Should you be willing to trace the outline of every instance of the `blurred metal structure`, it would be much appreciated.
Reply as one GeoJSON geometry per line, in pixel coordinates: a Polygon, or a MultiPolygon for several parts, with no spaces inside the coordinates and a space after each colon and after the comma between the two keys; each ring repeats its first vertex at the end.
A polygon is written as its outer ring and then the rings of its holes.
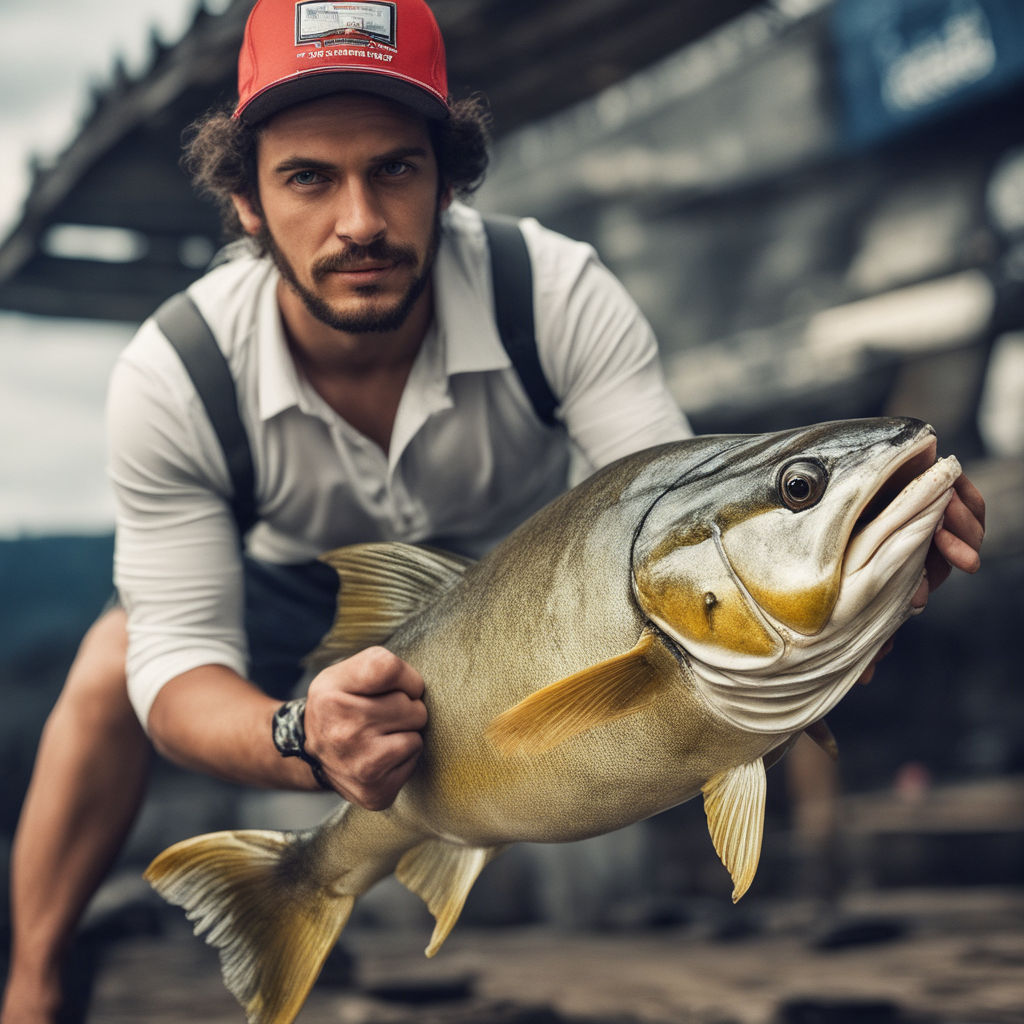
{"type": "Polygon", "coordinates": [[[1000,335],[1024,327],[1024,130],[1019,113],[1024,97],[1024,7],[1009,0],[824,0],[754,10],[596,97],[501,140],[480,203],[525,215],[595,244],[654,324],[675,394],[700,431],[774,429],[815,420],[895,412],[927,418],[964,456],[980,449],[975,420],[991,349],[1000,335]]]}
{"type": "MultiPolygon", "coordinates": [[[[200,271],[219,242],[219,228],[213,208],[197,199],[178,167],[181,131],[209,106],[233,99],[236,53],[251,0],[236,0],[218,16],[199,7],[185,36],[170,48],[154,37],[149,69],[133,80],[118,63],[108,86],[94,96],[93,108],[74,140],[51,162],[37,164],[21,220],[0,247],[0,308],[49,315],[135,321],[147,316],[162,298],[186,285],[200,271]]],[[[693,0],[637,4],[622,0],[521,0],[434,0],[432,5],[447,39],[452,94],[457,97],[481,90],[490,100],[498,136],[585,98],[762,3],[757,0],[693,0]]]]}

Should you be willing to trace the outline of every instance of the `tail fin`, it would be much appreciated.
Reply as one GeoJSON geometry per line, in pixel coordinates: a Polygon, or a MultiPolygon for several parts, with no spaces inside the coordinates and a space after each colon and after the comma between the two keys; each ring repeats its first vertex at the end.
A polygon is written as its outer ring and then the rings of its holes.
{"type": "Polygon", "coordinates": [[[229,831],[205,835],[181,842],[158,855],[144,875],[162,897],[184,908],[197,933],[219,950],[224,982],[243,1007],[251,1024],[290,1024],[299,1011],[350,914],[356,896],[335,893],[318,886],[300,868],[303,836],[270,831],[229,831]]]}

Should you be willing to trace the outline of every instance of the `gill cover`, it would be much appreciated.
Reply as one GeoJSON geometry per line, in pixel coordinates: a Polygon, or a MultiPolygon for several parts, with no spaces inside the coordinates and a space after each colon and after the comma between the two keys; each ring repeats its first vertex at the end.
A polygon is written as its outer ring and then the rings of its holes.
{"type": "Polygon", "coordinates": [[[833,493],[827,461],[800,445],[798,431],[782,435],[737,438],[731,446],[676,480],[651,507],[635,539],[633,553],[633,586],[640,606],[649,617],[687,649],[722,667],[745,668],[773,663],[785,650],[784,630],[812,636],[823,628],[837,600],[844,544],[840,543],[835,523],[850,506],[849,496],[833,493]]]}

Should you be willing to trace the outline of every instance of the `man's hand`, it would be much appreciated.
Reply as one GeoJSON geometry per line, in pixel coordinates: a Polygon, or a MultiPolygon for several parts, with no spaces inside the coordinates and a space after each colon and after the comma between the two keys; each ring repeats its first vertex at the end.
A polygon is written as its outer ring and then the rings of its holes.
{"type": "Polygon", "coordinates": [[[321,671],[310,684],[305,715],[306,749],[320,760],[325,774],[341,795],[366,809],[379,810],[389,807],[413,771],[423,745],[421,731],[427,723],[423,679],[413,667],[382,647],[372,647],[321,671]]]}
{"type": "Polygon", "coordinates": [[[980,567],[980,551],[985,529],[985,503],[980,491],[962,474],[955,483],[953,496],[945,512],[942,523],[936,533],[926,561],[928,592],[936,589],[949,575],[953,567],[969,573],[975,573],[980,567]]]}
{"type": "MultiPolygon", "coordinates": [[[[973,574],[980,568],[980,550],[984,534],[986,509],[982,495],[966,477],[961,475],[954,484],[954,493],[928,552],[925,565],[926,575],[911,600],[912,608],[923,609],[927,603],[929,594],[944,582],[954,568],[973,574]]],[[[877,663],[893,649],[893,641],[890,637],[857,682],[867,684],[873,677],[877,663]]]]}

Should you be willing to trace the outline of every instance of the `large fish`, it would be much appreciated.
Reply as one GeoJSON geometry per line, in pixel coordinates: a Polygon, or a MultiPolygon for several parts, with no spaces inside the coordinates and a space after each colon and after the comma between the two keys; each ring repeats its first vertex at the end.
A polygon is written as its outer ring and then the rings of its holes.
{"type": "Polygon", "coordinates": [[[761,848],[766,770],[804,729],[829,743],[823,717],[848,691],[889,636],[912,613],[910,599],[922,578],[925,555],[961,469],[954,457],[938,460],[932,428],[911,419],[880,419],[830,423],[772,434],[703,437],[648,449],[613,463],[536,514],[478,563],[409,544],[370,544],[340,549],[326,557],[341,575],[339,614],[324,647],[333,659],[380,642],[417,668],[425,678],[429,721],[418,767],[389,810],[370,812],[344,802],[315,829],[301,832],[230,831],[185,840],[156,857],[146,875],[164,898],[185,907],[198,932],[220,950],[224,979],[254,1023],[293,1021],[359,895],[390,872],[424,900],[437,921],[426,955],[434,955],[450,931],[480,870],[510,842],[566,842],[614,830],[702,794],[712,842],[734,880],[734,901],[751,885],[761,848]]]}

